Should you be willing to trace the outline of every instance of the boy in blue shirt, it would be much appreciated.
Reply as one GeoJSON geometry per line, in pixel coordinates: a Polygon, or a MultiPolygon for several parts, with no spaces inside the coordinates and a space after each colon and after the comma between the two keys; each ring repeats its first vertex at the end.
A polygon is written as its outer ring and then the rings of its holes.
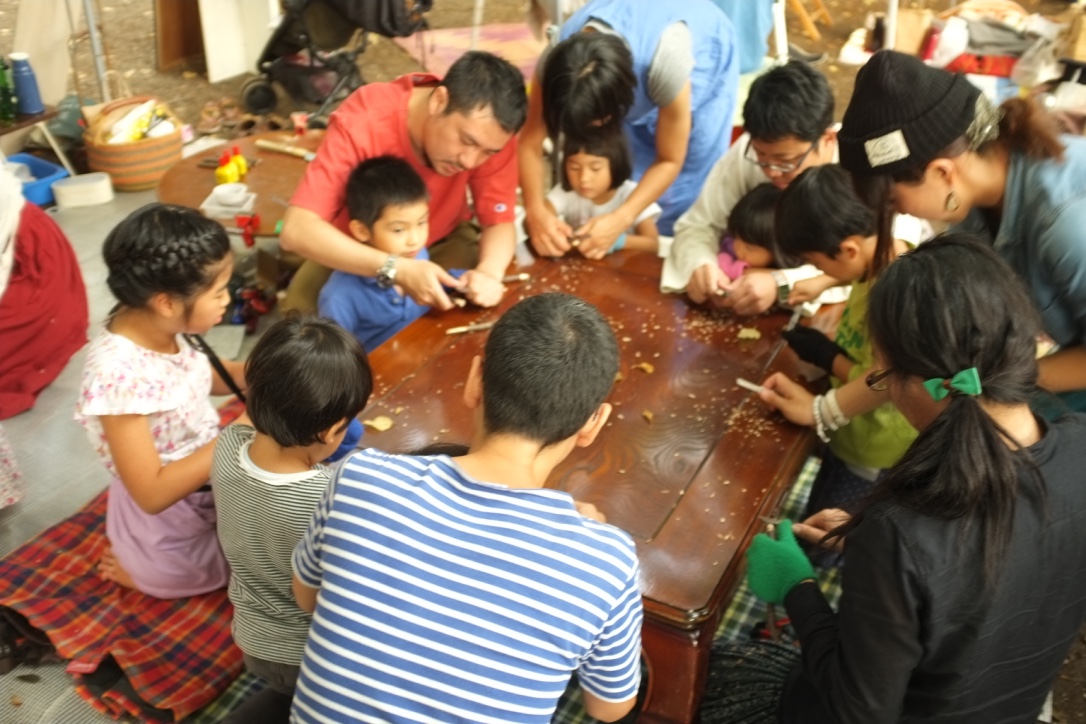
{"type": "MultiPolygon", "coordinates": [[[[347,206],[350,219],[349,230],[356,240],[389,254],[389,261],[399,257],[425,260],[429,258],[426,246],[429,230],[429,195],[424,182],[406,160],[393,156],[377,156],[361,162],[349,177],[347,188],[347,206]]],[[[342,271],[334,271],[320,293],[318,307],[320,316],[331,319],[353,334],[369,353],[396,333],[427,312],[429,307],[416,302],[395,284],[395,264],[385,264],[375,277],[361,276],[342,271]]],[[[462,271],[450,272],[457,277],[462,271]]]]}

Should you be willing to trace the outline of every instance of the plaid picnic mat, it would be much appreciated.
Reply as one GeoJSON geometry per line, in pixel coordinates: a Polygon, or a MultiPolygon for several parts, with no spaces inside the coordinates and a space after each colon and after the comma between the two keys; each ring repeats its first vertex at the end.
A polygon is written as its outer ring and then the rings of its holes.
{"type": "MultiPolygon", "coordinates": [[[[61,657],[70,661],[68,668],[75,676],[76,690],[95,709],[116,718],[129,714],[143,721],[172,721],[182,719],[212,702],[229,687],[243,669],[242,655],[231,639],[232,607],[224,590],[190,598],[161,600],[98,578],[96,565],[109,544],[104,531],[108,492],[103,492],[77,513],[39,535],[0,562],[0,604],[21,613],[36,628],[46,633],[61,657]]],[[[220,409],[220,422],[228,425],[244,408],[235,401],[220,409]]]]}
{"type": "Polygon", "coordinates": [[[0,564],[0,604],[20,612],[36,628],[46,633],[62,658],[70,660],[69,670],[76,675],[77,690],[96,709],[117,718],[126,712],[145,720],[182,718],[206,705],[228,687],[242,669],[242,655],[231,639],[232,608],[224,591],[177,600],[161,600],[98,578],[95,567],[108,544],[105,534],[106,492],[102,493],[80,511],[27,543],[0,564]],[[164,711],[153,717],[143,702],[164,711]],[[109,674],[115,660],[118,673],[109,674]]]}

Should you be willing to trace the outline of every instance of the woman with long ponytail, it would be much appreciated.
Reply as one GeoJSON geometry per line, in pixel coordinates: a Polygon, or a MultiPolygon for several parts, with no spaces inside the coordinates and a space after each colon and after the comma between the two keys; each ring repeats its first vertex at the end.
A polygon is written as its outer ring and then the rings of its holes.
{"type": "Polygon", "coordinates": [[[965,235],[951,234],[926,242],[886,267],[871,290],[868,317],[878,368],[868,376],[868,385],[886,392],[920,436],[878,485],[861,511],[850,519],[844,511],[825,510],[799,525],[782,524],[777,540],[757,535],[749,551],[749,581],[754,594],[786,607],[802,647],[802,658],[782,685],[778,722],[1034,722],[1086,611],[1086,416],[1073,413],[1048,423],[1030,411],[1039,369],[1035,357],[1039,321],[1022,283],[994,250],[965,235]],[[841,600],[836,614],[826,601],[796,537],[845,549],[841,600]]]}

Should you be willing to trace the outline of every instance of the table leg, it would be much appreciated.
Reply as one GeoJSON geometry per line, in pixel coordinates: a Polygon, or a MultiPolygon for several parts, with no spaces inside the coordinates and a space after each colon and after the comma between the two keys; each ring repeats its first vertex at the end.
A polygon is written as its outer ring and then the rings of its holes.
{"type": "Polygon", "coordinates": [[[35,125],[41,130],[47,141],[62,164],[68,172],[70,176],[75,176],[76,172],[70,163],[66,155],[48,128],[46,122],[40,122],[35,125]]]}
{"type": "Polygon", "coordinates": [[[709,656],[715,630],[719,622],[719,616],[713,616],[698,629],[682,630],[661,624],[646,617],[642,633],[643,654],[647,664],[649,680],[647,694],[638,719],[639,724],[688,724],[695,721],[705,687],[709,656]]]}

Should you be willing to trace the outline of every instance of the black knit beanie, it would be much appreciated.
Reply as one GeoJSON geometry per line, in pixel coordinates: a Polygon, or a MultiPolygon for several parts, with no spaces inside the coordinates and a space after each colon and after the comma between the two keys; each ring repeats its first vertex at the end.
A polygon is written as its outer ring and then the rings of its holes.
{"type": "Polygon", "coordinates": [[[890,50],[876,52],[858,72],[854,91],[838,134],[841,165],[850,172],[861,176],[892,174],[927,164],[955,140],[964,135],[975,116],[977,99],[981,92],[965,76],[930,67],[914,56],[890,50]]]}

